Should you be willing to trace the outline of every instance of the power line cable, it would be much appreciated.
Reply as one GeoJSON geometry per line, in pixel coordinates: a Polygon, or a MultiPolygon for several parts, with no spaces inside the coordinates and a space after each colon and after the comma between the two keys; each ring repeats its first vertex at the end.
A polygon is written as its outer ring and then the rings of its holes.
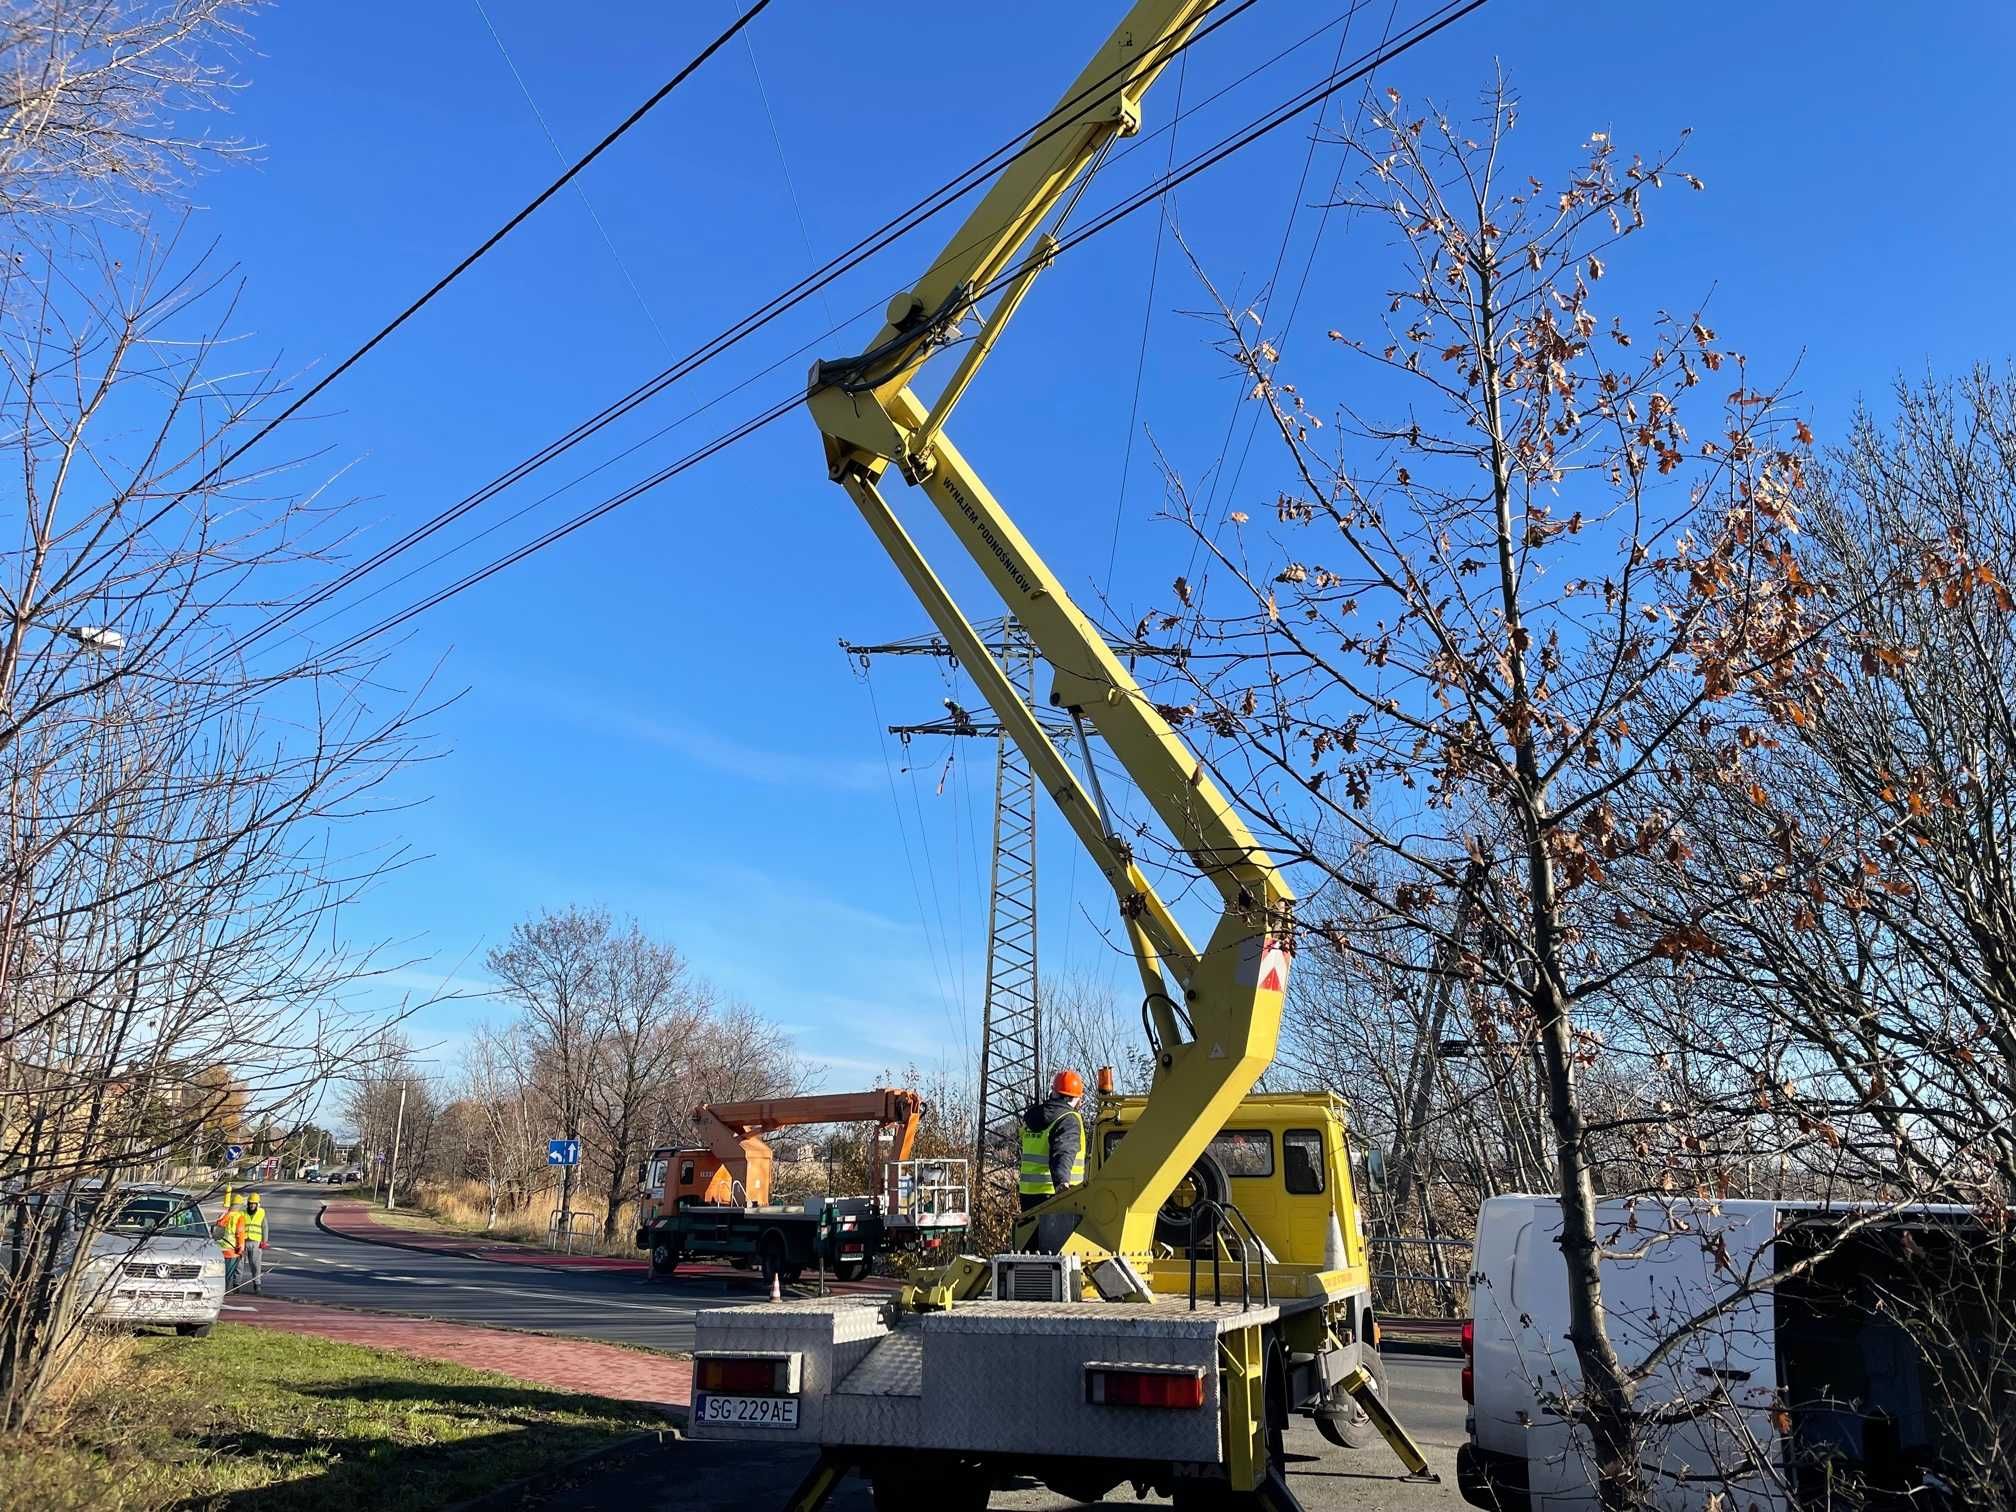
{"type": "MultiPolygon", "coordinates": [[[[759,100],[762,106],[801,237],[801,243],[808,258],[816,258],[807,220],[791,169],[781,133],[757,57],[752,37],[745,31],[743,41],[759,100]]],[[[829,322],[834,320],[830,304],[822,290],[821,303],[829,322]]],[[[730,0],[731,7],[739,13],[741,0],[730,0]]]]}
{"type": "MultiPolygon", "coordinates": [[[[1103,88],[1101,99],[1120,93],[1139,71],[1157,63],[1146,55],[1112,71],[846,249],[673,364],[494,479],[225,646],[208,665],[228,659],[506,489],[720,355],[995,176],[1005,166],[1078,122],[1077,108],[1103,88]]],[[[1220,0],[1225,12],[1196,29],[1168,54],[1175,57],[1256,4],[1259,0],[1220,0]]],[[[283,413],[191,488],[198,487],[287,417],[283,413]]],[[[978,241],[946,251],[927,273],[970,248],[978,241]]],[[[763,1],[736,25],[743,25],[770,0],[763,1]]],[[[337,375],[333,373],[315,388],[324,388],[337,375]]],[[[312,392],[287,410],[294,413],[312,392]]]]}
{"type": "MultiPolygon", "coordinates": [[[[648,323],[666,350],[671,351],[671,343],[583,185],[575,183],[575,192],[648,323]]],[[[482,0],[474,0],[476,10],[554,155],[564,168],[568,162],[562,148],[482,0]]],[[[746,45],[750,42],[745,32],[743,39],[746,45]]]]}
{"type": "MultiPolygon", "coordinates": [[[[1245,399],[1243,389],[1236,395],[1205,508],[1207,520],[1217,514],[1216,503],[1221,482],[1225,484],[1228,511],[1231,506],[1261,420],[1260,412],[1254,412],[1228,483],[1223,468],[1245,399]]],[[[1277,357],[1284,349],[1306,289],[1321,242],[1340,191],[1346,159],[1341,157],[1329,196],[1323,206],[1288,313],[1273,339],[1277,357]]],[[[1270,310],[1302,192],[1299,182],[1295,202],[1292,206],[1268,289],[1268,303],[1270,310]]],[[[1361,116],[1372,87],[1369,74],[1354,115],[1354,123],[1361,116]]],[[[1194,541],[1185,571],[1186,578],[1194,576],[1200,543],[1194,541]]],[[[1382,46],[1389,35],[1399,0],[1392,0],[1382,35],[1382,46]]],[[[1312,134],[1310,156],[1305,162],[1302,183],[1306,181],[1317,140],[1312,134]]],[[[1222,516],[1213,527],[1214,536],[1224,523],[1222,516]]]]}
{"type": "MultiPolygon", "coordinates": [[[[1193,178],[1296,118],[1311,106],[1325,100],[1482,7],[1489,0],[1447,0],[1397,39],[1360,57],[1348,72],[1331,74],[1196,155],[1181,168],[1127,196],[1064,237],[1052,255],[1061,256],[1193,178]]],[[[371,627],[357,633],[323,655],[337,657],[462,592],[653,489],[795,410],[804,397],[795,391],[715,439],[500,558],[371,627]]],[[[1008,269],[962,301],[962,312],[1021,274],[1020,266],[1008,269]]]]}
{"type": "Polygon", "coordinates": [[[751,9],[723,31],[562,174],[346,358],[245,440],[229,451],[193,483],[176,493],[142,523],[142,530],[150,528],[195,491],[217,480],[231,464],[292,417],[402,326],[510,234],[676,90],[772,2],[756,0],[751,9]]]}
{"type": "MultiPolygon", "coordinates": [[[[1077,118],[1066,114],[1129,69],[1146,68],[1153,59],[1147,56],[1115,70],[988,155],[839,256],[675,364],[471,494],[227,645],[204,668],[214,667],[484,503],[699,368],[988,180],[983,176],[961,186],[958,181],[984,169],[991,178],[989,163],[1048,122],[1057,123],[1010,154],[1002,167],[1074,124],[1077,118]]],[[[1367,0],[1355,0],[1349,8],[1230,81],[1192,108],[1202,109],[1354,14],[1367,0]]],[[[1177,57],[1258,1],[1239,0],[1223,14],[1199,27],[1169,54],[1177,57]]],[[[983,236],[942,253],[925,275],[987,239],[983,236]]],[[[1122,159],[1176,125],[1174,119],[1166,126],[1144,135],[1113,158],[1122,159]]],[[[1105,98],[1117,93],[1132,81],[1132,75],[1106,90],[1105,98]]]]}

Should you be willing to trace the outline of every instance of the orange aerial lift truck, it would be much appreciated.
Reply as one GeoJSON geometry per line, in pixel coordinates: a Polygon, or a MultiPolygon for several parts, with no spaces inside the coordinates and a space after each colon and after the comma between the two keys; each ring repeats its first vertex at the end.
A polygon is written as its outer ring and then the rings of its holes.
{"type": "Polygon", "coordinates": [[[815,365],[807,396],[829,466],[1108,882],[1138,967],[1155,1074],[1146,1097],[1100,1100],[1087,1179],[1021,1216],[1008,1253],[964,1256],[913,1281],[895,1301],[835,1296],[703,1310],[697,1318],[692,1432],[697,1436],[819,1446],[822,1455],[790,1506],[812,1512],[849,1473],[868,1477],[878,1506],[953,1512],[986,1506],[992,1487],[1026,1476],[1083,1501],[1123,1485],[1170,1494],[1179,1507],[1295,1509],[1280,1446],[1289,1415],[1302,1412],[1337,1443],[1387,1442],[1417,1476],[1426,1462],[1383,1405],[1364,1245],[1351,1179],[1346,1111],[1329,1093],[1248,1097],[1275,1052],[1293,945],[1293,897],[1281,874],[1204,766],[1120,662],[946,433],[946,422],[1059,244],[1042,226],[1115,138],[1137,132],[1144,92],[1212,7],[1209,0],[1137,0],[1025,150],[1008,165],[918,284],[889,305],[886,324],[861,356],[815,365]],[[894,476],[919,489],[1032,640],[1054,677],[1051,699],[1078,726],[1081,758],[1091,725],[1221,906],[1208,940],[1193,940],[1143,870],[1107,806],[1089,758],[1081,776],[1058,751],[924,556],[883,490],[894,476]],[[929,403],[911,387],[927,361],[957,345],[962,357],[929,403]],[[976,302],[992,293],[995,302],[972,332],[976,302]]]}
{"type": "Polygon", "coordinates": [[[861,1278],[885,1249],[913,1250],[926,1256],[963,1238],[968,1222],[967,1162],[957,1159],[912,1159],[915,1137],[927,1104],[915,1090],[880,1088],[869,1091],[703,1105],[693,1111],[698,1143],[655,1149],[640,1172],[641,1209],[635,1244],[648,1252],[653,1278],[669,1277],[687,1260],[723,1260],[742,1268],[760,1267],[765,1281],[794,1282],[807,1270],[819,1268],[845,1282],[861,1278]],[[771,1204],[774,1155],[765,1135],[785,1128],[856,1122],[873,1124],[868,1164],[876,1190],[870,1194],[813,1196],[796,1205],[771,1204]]]}

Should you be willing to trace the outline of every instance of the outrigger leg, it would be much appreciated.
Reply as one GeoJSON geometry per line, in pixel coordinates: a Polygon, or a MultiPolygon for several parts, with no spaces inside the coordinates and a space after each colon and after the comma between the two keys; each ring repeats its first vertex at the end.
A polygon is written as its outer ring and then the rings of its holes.
{"type": "Polygon", "coordinates": [[[825,1505],[852,1467],[847,1458],[824,1450],[818,1461],[792,1494],[782,1512],[816,1512],[825,1505]]]}
{"type": "Polygon", "coordinates": [[[1440,1483],[1440,1477],[1430,1470],[1422,1450],[1386,1406],[1369,1371],[1355,1366],[1340,1384],[1365,1412],[1409,1473],[1408,1479],[1428,1483],[1440,1483]]]}

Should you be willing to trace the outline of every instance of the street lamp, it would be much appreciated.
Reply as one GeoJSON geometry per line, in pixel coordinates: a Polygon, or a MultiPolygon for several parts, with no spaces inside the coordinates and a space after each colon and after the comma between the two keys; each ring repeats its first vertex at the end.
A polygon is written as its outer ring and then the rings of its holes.
{"type": "Polygon", "coordinates": [[[100,654],[113,654],[125,649],[125,641],[122,633],[110,628],[93,626],[43,626],[54,633],[73,641],[82,648],[100,654]]]}

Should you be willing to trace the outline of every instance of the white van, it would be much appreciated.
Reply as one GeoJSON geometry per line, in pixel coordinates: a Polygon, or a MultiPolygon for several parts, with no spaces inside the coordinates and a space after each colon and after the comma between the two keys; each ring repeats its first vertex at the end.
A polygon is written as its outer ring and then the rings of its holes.
{"type": "MultiPolygon", "coordinates": [[[[1716,1507],[1782,1512],[1842,1503],[1842,1491],[1855,1486],[1858,1505],[1933,1508],[1962,1504],[1949,1496],[1973,1407],[1954,1408],[1946,1395],[1979,1375],[1956,1353],[1943,1373],[1903,1322],[1912,1294],[1938,1302],[1948,1320],[1983,1301],[1973,1260],[1984,1231],[1967,1209],[1918,1207],[1893,1212],[1775,1201],[1604,1200],[1599,1207],[1603,1299],[1611,1340],[1627,1370],[1667,1347],[1639,1393],[1639,1408],[1668,1407],[1670,1422],[1641,1429],[1638,1457],[1660,1512],[1707,1512],[1716,1507]],[[1776,1281],[1783,1270],[1836,1244],[1851,1219],[1869,1224],[1803,1274],[1776,1281]]],[[[1558,1199],[1508,1195],[1484,1203],[1477,1233],[1462,1391],[1472,1407],[1458,1462],[1460,1488],[1470,1504],[1503,1512],[1577,1512],[1597,1505],[1586,1436],[1556,1410],[1579,1390],[1580,1372],[1572,1346],[1558,1199]]]]}

